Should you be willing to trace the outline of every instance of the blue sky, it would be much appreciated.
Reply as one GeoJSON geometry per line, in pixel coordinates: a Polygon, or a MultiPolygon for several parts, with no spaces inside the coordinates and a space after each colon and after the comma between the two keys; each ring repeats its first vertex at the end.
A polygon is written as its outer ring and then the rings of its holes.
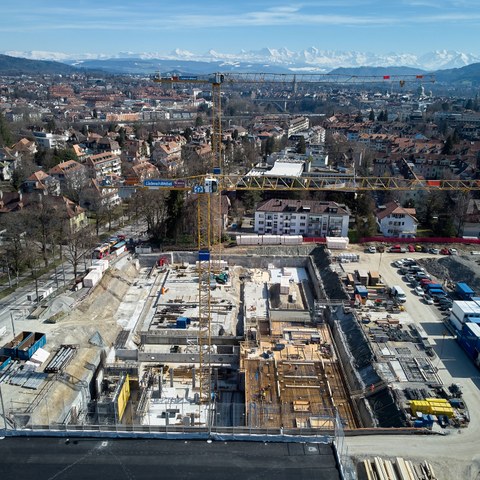
{"type": "Polygon", "coordinates": [[[446,49],[480,54],[480,0],[324,0],[291,2],[238,0],[207,1],[197,0],[167,1],[159,0],[1,0],[0,51],[18,51],[39,50],[72,53],[162,52],[167,53],[176,48],[202,53],[210,49],[225,53],[238,53],[241,49],[254,50],[266,47],[298,50],[314,46],[322,50],[352,50],[378,53],[405,52],[420,54],[434,50],[446,49]]]}

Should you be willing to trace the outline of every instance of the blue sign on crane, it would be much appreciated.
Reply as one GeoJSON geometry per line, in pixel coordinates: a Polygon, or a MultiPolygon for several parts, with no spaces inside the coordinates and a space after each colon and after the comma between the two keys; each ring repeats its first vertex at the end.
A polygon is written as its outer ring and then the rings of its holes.
{"type": "Polygon", "coordinates": [[[174,180],[166,179],[145,179],[143,183],[145,187],[162,188],[174,187],[174,180]]]}
{"type": "Polygon", "coordinates": [[[157,179],[146,179],[143,183],[143,187],[154,188],[160,188],[181,189],[186,189],[186,180],[157,179]]]}

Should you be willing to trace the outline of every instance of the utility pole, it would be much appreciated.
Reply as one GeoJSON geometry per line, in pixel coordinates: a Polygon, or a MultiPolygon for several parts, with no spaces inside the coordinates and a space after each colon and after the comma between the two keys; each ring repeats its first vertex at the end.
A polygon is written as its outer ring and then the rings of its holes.
{"type": "Polygon", "coordinates": [[[0,386],[0,402],[2,409],[2,413],[4,421],[5,436],[6,435],[7,435],[8,426],[6,416],[5,407],[4,405],[2,392],[0,386]]]}
{"type": "Polygon", "coordinates": [[[14,321],[13,315],[11,311],[10,310],[10,315],[12,327],[13,337],[17,336],[16,335],[14,321]]]}

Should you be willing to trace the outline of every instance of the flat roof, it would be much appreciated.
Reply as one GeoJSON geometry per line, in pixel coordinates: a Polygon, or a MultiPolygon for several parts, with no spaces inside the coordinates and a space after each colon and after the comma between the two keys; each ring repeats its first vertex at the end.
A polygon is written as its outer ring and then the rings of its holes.
{"type": "Polygon", "coordinates": [[[2,478],[17,478],[20,471],[24,478],[34,478],[38,480],[47,480],[59,475],[70,480],[82,480],[86,478],[101,478],[105,480],[117,480],[121,478],[133,478],[140,480],[155,478],[182,480],[194,478],[207,478],[211,480],[242,480],[252,478],[274,478],[278,480],[309,480],[313,478],[320,480],[340,480],[332,445],[312,443],[276,443],[207,441],[163,440],[147,439],[77,438],[8,437],[1,441],[0,471],[2,478]]]}

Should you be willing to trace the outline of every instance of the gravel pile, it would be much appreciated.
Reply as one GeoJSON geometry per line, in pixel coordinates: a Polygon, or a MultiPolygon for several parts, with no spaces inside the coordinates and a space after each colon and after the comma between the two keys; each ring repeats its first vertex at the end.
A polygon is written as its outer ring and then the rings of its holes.
{"type": "Polygon", "coordinates": [[[446,280],[449,282],[466,282],[475,292],[480,292],[480,265],[473,259],[469,257],[459,256],[447,256],[436,259],[436,258],[421,259],[417,262],[424,267],[432,275],[436,277],[442,282],[446,280]]]}

